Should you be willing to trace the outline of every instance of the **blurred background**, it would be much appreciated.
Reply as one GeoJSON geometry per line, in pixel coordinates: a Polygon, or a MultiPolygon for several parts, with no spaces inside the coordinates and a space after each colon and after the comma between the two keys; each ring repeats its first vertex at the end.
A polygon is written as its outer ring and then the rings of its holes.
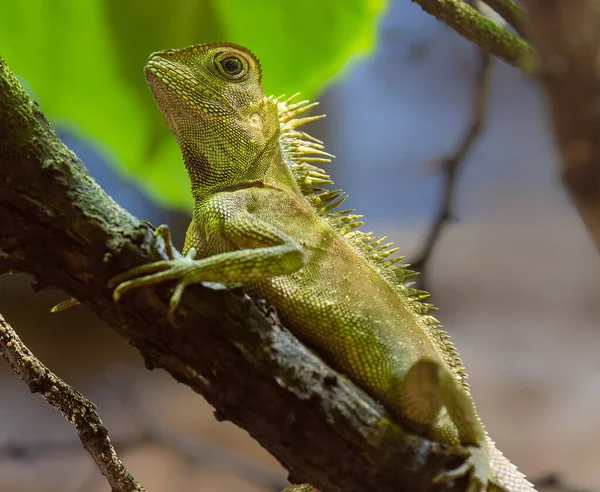
{"type": "MultiPolygon", "coordinates": [[[[367,217],[364,229],[390,236],[409,260],[418,260],[442,198],[444,160],[455,151],[471,124],[482,60],[479,50],[407,0],[343,0],[294,2],[226,0],[119,0],[3,2],[0,24],[0,53],[100,185],[128,211],[155,224],[169,223],[180,246],[189,221],[191,195],[179,154],[146,88],[141,69],[150,51],[224,39],[249,46],[262,61],[266,91],[317,98],[328,117],[309,128],[337,158],[327,168],[336,183],[350,193],[349,204],[367,217]]],[[[542,93],[536,82],[496,59],[491,60],[482,130],[459,169],[454,210],[427,264],[426,285],[440,309],[438,315],[461,352],[478,410],[497,446],[532,479],[554,474],[581,490],[600,490],[600,326],[600,260],[558,179],[556,154],[542,93]]],[[[34,353],[58,375],[95,402],[125,465],[148,491],[270,491],[285,483],[286,472],[245,432],[227,423],[217,423],[204,400],[160,371],[146,371],[137,352],[81,306],[51,316],[48,309],[67,296],[60,292],[34,292],[23,274],[0,277],[0,311],[34,353]]],[[[6,363],[0,365],[0,492],[100,492],[110,488],[78,442],[75,429],[13,374],[6,363]]]]}

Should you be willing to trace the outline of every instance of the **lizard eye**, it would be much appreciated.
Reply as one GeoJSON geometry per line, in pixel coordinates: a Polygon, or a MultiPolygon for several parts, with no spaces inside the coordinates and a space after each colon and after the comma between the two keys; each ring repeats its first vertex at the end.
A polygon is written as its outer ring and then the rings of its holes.
{"type": "Polygon", "coordinates": [[[226,73],[233,76],[237,75],[241,73],[243,69],[243,65],[240,59],[235,57],[229,57],[220,61],[221,66],[226,73]]]}
{"type": "Polygon", "coordinates": [[[244,77],[248,70],[248,64],[245,59],[239,56],[228,54],[230,53],[223,53],[215,59],[215,64],[221,75],[230,80],[238,80],[244,77]]]}

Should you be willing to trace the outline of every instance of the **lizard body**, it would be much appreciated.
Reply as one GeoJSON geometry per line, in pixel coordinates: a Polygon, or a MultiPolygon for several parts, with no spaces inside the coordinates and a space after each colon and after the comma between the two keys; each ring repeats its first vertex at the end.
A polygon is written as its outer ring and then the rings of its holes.
{"type": "MultiPolygon", "coordinates": [[[[115,300],[132,288],[170,280],[177,281],[169,309],[173,314],[187,285],[199,282],[242,284],[249,294],[264,298],[275,306],[285,325],[341,371],[378,399],[411,430],[443,444],[465,446],[470,453],[464,464],[439,476],[438,480],[449,480],[469,474],[469,492],[488,490],[489,484],[511,492],[523,492],[535,490],[522,474],[496,449],[480,422],[470,395],[462,362],[438,321],[430,313],[432,306],[422,301],[428,294],[405,285],[415,274],[389,256],[397,250],[359,229],[361,218],[350,211],[334,211],[347,196],[339,190],[323,190],[321,185],[332,183],[324,171],[314,166],[331,158],[319,142],[296,128],[319,117],[300,117],[315,104],[264,96],[261,86],[261,70],[258,60],[245,48],[229,43],[216,43],[154,53],[145,66],[146,79],[157,102],[182,151],[195,201],[193,220],[188,229],[184,249],[185,257],[143,265],[114,278],[115,300]]],[[[290,486],[287,491],[315,490],[308,485],[290,486]]],[[[167,230],[162,226],[158,230],[171,248],[167,230]]]]}

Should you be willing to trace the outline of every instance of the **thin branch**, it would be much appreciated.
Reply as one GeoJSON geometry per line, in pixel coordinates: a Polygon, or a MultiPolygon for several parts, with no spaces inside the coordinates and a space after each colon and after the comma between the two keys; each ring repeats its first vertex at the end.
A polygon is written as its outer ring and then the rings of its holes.
{"type": "Polygon", "coordinates": [[[458,176],[466,159],[473,148],[475,143],[483,130],[487,111],[488,93],[491,68],[491,57],[485,50],[478,50],[480,59],[479,66],[476,76],[471,121],[466,132],[453,152],[447,156],[442,165],[442,171],[444,176],[443,193],[438,211],[418,257],[412,264],[413,268],[421,274],[418,278],[420,288],[426,288],[428,263],[445,227],[454,217],[454,203],[458,176]]]}
{"type": "MultiPolygon", "coordinates": [[[[122,453],[148,445],[155,445],[172,451],[191,464],[205,466],[210,466],[233,474],[254,484],[269,488],[280,490],[286,485],[281,473],[274,469],[260,465],[243,455],[212,442],[162,429],[156,424],[142,426],[135,435],[124,437],[113,437],[114,447],[119,449],[122,453]]],[[[81,446],[76,440],[56,439],[31,439],[26,441],[22,440],[8,441],[0,444],[0,461],[5,460],[28,461],[47,458],[51,456],[70,455],[81,451],[81,446]]]]}
{"type": "Polygon", "coordinates": [[[556,138],[562,157],[561,171],[563,180],[598,250],[600,250],[600,137],[600,76],[599,64],[600,56],[600,2],[596,0],[581,0],[574,2],[551,0],[528,0],[531,37],[539,51],[541,63],[541,79],[546,90],[556,138]]]}
{"type": "Polygon", "coordinates": [[[312,483],[324,492],[339,490],[396,492],[400,483],[405,491],[439,492],[465,490],[464,480],[434,485],[433,477],[465,460],[438,444],[404,431],[382,406],[328,366],[282,325],[273,310],[261,302],[252,300],[239,291],[209,289],[198,284],[188,288],[173,323],[167,321],[169,286],[139,289],[128,294],[115,306],[107,279],[134,266],[167,258],[164,248],[155,239],[152,227],[123,210],[91,179],[82,163],[62,144],[35,103],[26,94],[4,62],[0,61],[0,271],[22,271],[36,278],[38,288],[58,287],[81,301],[138,349],[148,368],[162,368],[207,399],[215,407],[218,419],[227,419],[245,429],[288,468],[293,483],[312,483]]]}
{"type": "Polygon", "coordinates": [[[461,0],[411,0],[421,6],[424,10],[443,22],[463,36],[491,54],[528,73],[536,71],[536,55],[528,43],[521,37],[505,29],[461,0]]]}
{"type": "Polygon", "coordinates": [[[525,31],[526,15],[519,5],[513,0],[483,0],[483,2],[489,6],[513,27],[521,36],[525,37],[526,35],[525,31]]]}
{"type": "Polygon", "coordinates": [[[146,490],[135,481],[119,459],[114,448],[111,443],[107,430],[102,423],[94,404],[55,375],[38,359],[31,352],[21,341],[14,330],[0,314],[0,353],[9,363],[13,369],[28,386],[32,393],[40,393],[45,400],[56,409],[69,421],[74,425],[78,432],[82,445],[90,455],[110,485],[113,492],[142,492],[146,490]]]}
{"type": "Polygon", "coordinates": [[[164,427],[159,423],[149,418],[144,411],[144,407],[131,386],[131,378],[119,370],[105,371],[106,379],[114,391],[123,407],[130,415],[132,421],[137,429],[137,433],[142,443],[158,445],[170,449],[187,461],[194,464],[209,465],[231,473],[252,483],[266,487],[281,490],[285,485],[281,472],[270,467],[263,466],[243,455],[216,443],[203,440],[196,436],[182,435],[164,427]]]}

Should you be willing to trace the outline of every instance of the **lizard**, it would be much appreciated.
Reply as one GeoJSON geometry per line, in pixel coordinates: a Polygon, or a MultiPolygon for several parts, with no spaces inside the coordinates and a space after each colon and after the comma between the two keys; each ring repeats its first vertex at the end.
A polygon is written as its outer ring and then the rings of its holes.
{"type": "MultiPolygon", "coordinates": [[[[286,326],[337,369],[377,399],[418,434],[449,446],[461,446],[469,455],[461,465],[434,478],[437,482],[468,476],[468,492],[500,489],[509,492],[534,492],[533,486],[503,455],[488,436],[474,406],[459,353],[431,311],[435,308],[425,300],[429,294],[410,286],[415,273],[402,264],[393,245],[360,230],[362,216],[339,208],[348,194],[326,186],[334,183],[320,166],[334,157],[325,151],[323,143],[298,128],[321,117],[304,114],[317,104],[290,98],[266,96],[262,88],[262,69],[256,56],[246,48],[226,41],[152,53],[143,69],[152,94],[180,148],[190,181],[194,200],[193,217],[186,234],[183,255],[175,255],[167,225],[158,227],[156,233],[164,239],[169,259],[138,266],[111,279],[115,302],[132,289],[168,281],[176,283],[169,303],[169,316],[174,314],[187,286],[194,283],[241,285],[249,295],[263,298],[274,306],[286,326]]],[[[285,492],[317,491],[310,484],[290,485],[285,492]]]]}

